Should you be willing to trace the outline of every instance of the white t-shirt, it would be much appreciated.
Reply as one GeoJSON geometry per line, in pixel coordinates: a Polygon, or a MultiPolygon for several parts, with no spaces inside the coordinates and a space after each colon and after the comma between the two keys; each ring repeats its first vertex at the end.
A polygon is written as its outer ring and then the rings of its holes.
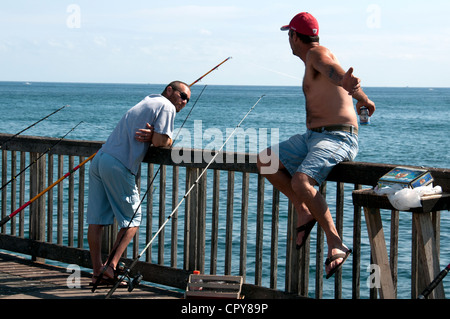
{"type": "Polygon", "coordinates": [[[146,96],[143,100],[133,107],[124,115],[108,138],[106,142],[102,147],[102,151],[116,158],[135,175],[136,175],[143,159],[149,147],[149,143],[144,143],[136,141],[135,134],[139,129],[146,128],[146,122],[154,127],[154,131],[160,134],[166,135],[172,138],[174,127],[174,121],[176,114],[176,108],[168,99],[159,94],[146,96]]]}

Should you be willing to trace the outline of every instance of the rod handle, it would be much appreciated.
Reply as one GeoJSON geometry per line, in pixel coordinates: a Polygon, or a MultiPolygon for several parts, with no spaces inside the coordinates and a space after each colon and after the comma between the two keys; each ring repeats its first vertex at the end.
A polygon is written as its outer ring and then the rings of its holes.
{"type": "Polygon", "coordinates": [[[1,220],[0,223],[0,227],[1,227],[8,222],[11,218],[10,216],[7,216],[1,220]]]}

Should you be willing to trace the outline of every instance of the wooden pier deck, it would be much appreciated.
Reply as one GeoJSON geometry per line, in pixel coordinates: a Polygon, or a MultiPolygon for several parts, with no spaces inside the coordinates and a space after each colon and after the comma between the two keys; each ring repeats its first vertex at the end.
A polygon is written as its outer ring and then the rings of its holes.
{"type": "MultiPolygon", "coordinates": [[[[66,268],[32,261],[13,255],[2,253],[0,251],[0,299],[104,299],[109,290],[105,288],[99,289],[92,293],[89,284],[91,280],[91,276],[88,272],[80,271],[80,288],[69,288],[67,282],[71,273],[67,272],[66,268]]],[[[183,298],[182,294],[178,292],[143,284],[138,287],[129,293],[127,289],[117,289],[111,298],[120,299],[178,299],[183,298]]]]}

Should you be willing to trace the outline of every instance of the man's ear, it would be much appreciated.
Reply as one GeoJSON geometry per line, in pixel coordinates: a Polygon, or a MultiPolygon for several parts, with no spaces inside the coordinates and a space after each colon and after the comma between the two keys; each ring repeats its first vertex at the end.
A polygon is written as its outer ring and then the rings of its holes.
{"type": "Polygon", "coordinates": [[[174,91],[174,90],[172,86],[168,86],[167,91],[167,95],[168,97],[172,96],[172,95],[174,91]]]}

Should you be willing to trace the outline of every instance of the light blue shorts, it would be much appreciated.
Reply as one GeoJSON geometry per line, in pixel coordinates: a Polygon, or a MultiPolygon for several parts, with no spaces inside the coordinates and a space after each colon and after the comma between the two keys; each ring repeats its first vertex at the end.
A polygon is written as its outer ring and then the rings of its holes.
{"type": "Polygon", "coordinates": [[[120,228],[135,227],[139,226],[141,221],[141,216],[140,199],[138,189],[136,185],[135,177],[120,161],[106,153],[99,151],[92,161],[89,171],[89,198],[87,212],[87,223],[98,225],[112,225],[115,217],[120,228]]]}
{"type": "Polygon", "coordinates": [[[320,185],[327,177],[334,166],[343,161],[352,161],[356,157],[358,150],[358,135],[340,131],[332,131],[314,132],[308,129],[305,134],[301,134],[295,135],[286,141],[282,142],[278,145],[279,157],[281,162],[292,176],[298,172],[303,173],[314,179],[320,185]]]}

